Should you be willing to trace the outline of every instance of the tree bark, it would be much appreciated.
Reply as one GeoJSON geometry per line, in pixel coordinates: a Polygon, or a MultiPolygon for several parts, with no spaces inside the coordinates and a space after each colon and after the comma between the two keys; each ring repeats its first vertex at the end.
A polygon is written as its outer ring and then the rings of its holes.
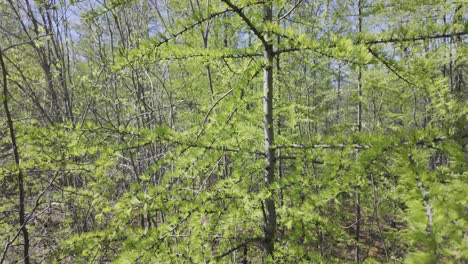
{"type": "MultiPolygon", "coordinates": [[[[356,225],[355,234],[355,262],[358,263],[360,262],[360,249],[359,245],[360,241],[360,235],[361,223],[360,225],[361,217],[361,203],[359,186],[356,186],[355,196],[356,216],[355,221],[356,225]]],[[[358,68],[358,80],[357,91],[358,95],[357,112],[357,128],[358,132],[362,132],[362,105],[361,101],[362,93],[362,70],[360,65],[358,68]]],[[[362,30],[362,1],[360,0],[358,2],[358,34],[361,34],[362,30]]],[[[356,159],[358,159],[358,150],[356,150],[356,159]]]]}
{"type": "MultiPolygon", "coordinates": [[[[263,102],[264,118],[263,122],[264,136],[264,151],[265,159],[264,180],[265,188],[269,189],[270,195],[262,202],[262,206],[264,218],[263,233],[263,246],[265,255],[273,255],[275,237],[277,226],[277,217],[274,196],[274,191],[270,189],[275,180],[275,160],[273,110],[273,64],[275,54],[273,50],[273,34],[268,31],[264,32],[258,29],[242,11],[241,9],[235,5],[229,0],[221,0],[225,3],[235,12],[239,15],[249,28],[261,42],[263,47],[263,102]]],[[[272,3],[265,3],[263,7],[263,22],[265,26],[273,22],[273,12],[272,3]]]]}
{"type": "MultiPolygon", "coordinates": [[[[14,130],[14,126],[13,121],[9,107],[8,102],[8,94],[9,96],[8,88],[7,75],[8,75],[6,67],[4,60],[3,51],[0,46],[0,63],[2,72],[3,86],[3,102],[4,108],[6,115],[12,147],[13,147],[13,151],[16,168],[18,172],[19,205],[19,227],[21,232],[23,236],[23,258],[25,264],[30,264],[29,249],[30,244],[29,241],[29,236],[28,231],[26,226],[25,215],[25,203],[24,180],[24,176],[22,171],[20,167],[20,161],[18,147],[16,141],[16,136],[14,130]]],[[[5,257],[8,249],[6,248],[4,254],[5,257]]]]}
{"type": "MultiPolygon", "coordinates": [[[[263,97],[264,119],[264,138],[266,162],[264,175],[265,187],[270,188],[275,179],[275,155],[273,147],[274,143],[273,105],[273,62],[274,56],[271,35],[267,32],[265,35],[266,45],[264,45],[263,70],[263,97]]],[[[274,248],[274,242],[277,224],[277,218],[275,204],[273,197],[274,193],[270,189],[271,196],[264,201],[265,207],[264,248],[266,254],[269,255],[273,254],[274,248]]],[[[272,22],[272,8],[271,4],[265,4],[264,9],[264,23],[268,24],[272,22]]]]}

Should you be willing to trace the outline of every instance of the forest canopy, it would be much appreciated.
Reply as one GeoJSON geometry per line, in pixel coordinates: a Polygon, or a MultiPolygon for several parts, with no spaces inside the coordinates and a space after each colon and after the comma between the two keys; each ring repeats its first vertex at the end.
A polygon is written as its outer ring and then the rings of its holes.
{"type": "Polygon", "coordinates": [[[466,263],[468,259],[468,18],[468,5],[462,1],[415,0],[0,0],[0,198],[0,263],[424,263],[466,263]]]}

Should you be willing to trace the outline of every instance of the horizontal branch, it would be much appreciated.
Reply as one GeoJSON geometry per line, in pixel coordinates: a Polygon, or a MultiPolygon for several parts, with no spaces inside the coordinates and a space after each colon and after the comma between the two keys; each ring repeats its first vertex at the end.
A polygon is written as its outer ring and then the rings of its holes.
{"type": "MultiPolygon", "coordinates": [[[[456,32],[454,33],[440,34],[411,37],[405,38],[406,37],[398,38],[394,38],[374,40],[370,40],[359,42],[353,43],[356,45],[360,44],[365,44],[370,46],[377,44],[393,43],[402,42],[409,42],[421,40],[433,39],[446,38],[460,36],[468,36],[468,32],[456,32]]],[[[322,52],[316,49],[314,50],[307,48],[293,47],[291,48],[279,49],[274,52],[275,55],[283,53],[310,50],[327,57],[333,57],[330,55],[322,52]]],[[[279,36],[290,40],[294,40],[294,37],[288,36],[284,34],[274,33],[279,36]]],[[[328,48],[333,48],[337,45],[329,45],[328,48]]]]}
{"type": "Polygon", "coordinates": [[[411,42],[421,40],[435,39],[444,38],[448,38],[468,35],[468,32],[456,32],[452,33],[438,34],[432,35],[418,36],[412,37],[392,38],[387,39],[373,40],[365,41],[362,43],[370,45],[386,43],[407,42],[411,42]]]}
{"type": "Polygon", "coordinates": [[[216,260],[219,260],[224,257],[238,250],[239,249],[248,245],[251,243],[259,243],[263,241],[263,238],[258,237],[256,238],[249,238],[245,241],[233,247],[222,253],[222,254],[215,257],[216,260]]]}
{"type": "Polygon", "coordinates": [[[368,149],[371,147],[367,145],[353,144],[313,144],[309,145],[301,144],[292,144],[290,145],[278,145],[273,148],[276,149],[284,149],[288,148],[297,149],[310,149],[314,148],[331,149],[342,149],[348,147],[354,148],[357,149],[368,149]]]}
{"type": "MultiPolygon", "coordinates": [[[[421,40],[443,38],[451,37],[468,35],[468,33],[458,32],[459,33],[445,34],[441,34],[425,36],[419,36],[411,38],[395,38],[375,40],[371,40],[362,42],[362,43],[370,46],[376,44],[403,42],[416,41],[421,40]]],[[[175,56],[163,58],[158,58],[161,60],[181,60],[195,58],[211,57],[213,59],[230,59],[228,58],[237,59],[245,58],[260,57],[264,55],[260,53],[239,53],[237,54],[233,53],[231,54],[224,54],[220,56],[213,56],[209,54],[194,54],[183,56],[175,56]]],[[[291,52],[295,52],[309,50],[314,52],[322,56],[330,58],[335,58],[333,55],[325,53],[317,49],[312,50],[312,49],[306,47],[304,48],[291,48],[279,49],[274,51],[274,55],[291,52]]],[[[380,61],[382,61],[391,71],[395,73],[395,70],[383,61],[380,57],[376,55],[375,51],[371,50],[369,46],[369,52],[380,61]]],[[[276,34],[284,38],[292,40],[293,38],[283,34],[276,34]]],[[[157,44],[158,46],[170,40],[168,39],[157,44]]],[[[343,61],[353,63],[357,63],[346,59],[342,59],[343,61]]],[[[407,82],[409,82],[401,76],[397,76],[407,82]]],[[[335,45],[330,45],[329,48],[335,47],[335,45]]],[[[181,34],[187,30],[185,30],[178,33],[181,34]]],[[[191,25],[194,27],[195,25],[191,25]]],[[[358,44],[357,42],[354,44],[358,44]]]]}
{"type": "Polygon", "coordinates": [[[157,43],[153,46],[153,51],[158,47],[181,35],[190,30],[193,29],[198,26],[205,22],[223,14],[234,11],[235,10],[227,9],[217,12],[213,13],[206,17],[201,19],[190,25],[185,27],[181,30],[176,33],[170,34],[170,36],[161,35],[159,36],[163,39],[157,43]]]}
{"type": "Polygon", "coordinates": [[[183,60],[195,58],[210,58],[211,60],[218,59],[238,59],[245,58],[260,57],[264,55],[260,53],[237,53],[225,54],[218,56],[214,56],[210,54],[205,54],[201,53],[203,54],[194,54],[183,56],[178,56],[162,57],[157,59],[160,60],[183,60]]]}
{"type": "Polygon", "coordinates": [[[3,54],[4,53],[10,49],[20,46],[28,44],[30,44],[36,40],[40,39],[41,38],[52,36],[52,34],[47,34],[43,35],[37,36],[26,41],[19,43],[13,44],[10,46],[9,46],[2,50],[3,54]]]}
{"type": "MultiPolygon", "coordinates": [[[[292,42],[296,42],[300,47],[296,47],[281,49],[275,50],[273,53],[274,56],[284,53],[292,52],[305,51],[311,51],[316,53],[321,56],[333,59],[339,59],[347,63],[358,64],[360,64],[358,62],[347,60],[349,59],[343,58],[338,58],[332,54],[327,53],[316,48],[313,49],[302,43],[297,40],[297,36],[289,36],[285,34],[276,32],[272,32],[276,35],[292,42]]],[[[326,48],[331,48],[335,47],[335,45],[331,45],[326,48]]]]}
{"type": "MultiPolygon", "coordinates": [[[[295,160],[299,157],[295,156],[291,156],[279,155],[275,158],[278,160],[295,160]]],[[[314,164],[318,164],[323,165],[324,163],[324,161],[315,159],[310,161],[311,162],[314,164]]]]}
{"type": "MultiPolygon", "coordinates": [[[[315,148],[330,149],[342,149],[347,147],[357,149],[369,149],[373,146],[368,145],[356,144],[323,144],[311,144],[309,145],[305,144],[301,144],[279,145],[275,146],[274,149],[311,149],[315,148]]],[[[431,139],[423,139],[413,143],[418,146],[426,146],[431,147],[427,144],[438,143],[443,141],[448,137],[443,136],[435,137],[431,139]]],[[[383,149],[384,150],[395,147],[402,146],[411,144],[407,141],[393,144],[383,149]]]]}
{"type": "MultiPolygon", "coordinates": [[[[209,150],[213,150],[229,152],[244,152],[252,154],[264,156],[266,154],[260,151],[248,150],[240,148],[230,148],[223,146],[202,145],[198,144],[188,144],[185,146],[192,148],[199,148],[209,150]]],[[[182,144],[184,143],[180,142],[181,145],[184,145],[182,144]]]]}

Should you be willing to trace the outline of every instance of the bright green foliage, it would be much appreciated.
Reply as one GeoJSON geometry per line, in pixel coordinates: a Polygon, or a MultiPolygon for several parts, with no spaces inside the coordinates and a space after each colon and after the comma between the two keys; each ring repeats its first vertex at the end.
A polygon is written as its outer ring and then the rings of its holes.
{"type": "MultiPolygon", "coordinates": [[[[27,224],[31,241],[31,257],[35,262],[66,263],[343,263],[356,261],[356,248],[359,263],[463,263],[468,261],[468,131],[466,19],[467,6],[456,2],[409,0],[312,1],[192,0],[148,1],[29,1],[35,18],[45,25],[35,29],[32,15],[12,16],[16,12],[29,14],[24,5],[0,0],[0,11],[9,22],[1,21],[0,49],[4,50],[8,72],[9,100],[21,163],[15,167],[11,139],[6,132],[0,132],[0,206],[0,244],[14,239],[5,254],[6,263],[20,261],[22,237],[18,232],[18,168],[25,174],[27,224]],[[263,44],[259,36],[271,31],[275,57],[273,69],[275,183],[266,186],[264,179],[265,164],[263,89],[263,44]],[[263,255],[264,200],[274,199],[278,222],[273,256],[263,255]],[[274,22],[264,24],[263,7],[269,2],[274,6],[274,22]],[[362,129],[358,129],[357,106],[362,106],[362,129]],[[43,14],[55,18],[45,22],[43,14]],[[228,2],[240,8],[230,9],[228,2]],[[359,210],[355,199],[359,192],[359,210]],[[361,17],[361,33],[357,28],[361,17]]],[[[0,131],[8,131],[7,118],[1,112],[0,131]]]]}

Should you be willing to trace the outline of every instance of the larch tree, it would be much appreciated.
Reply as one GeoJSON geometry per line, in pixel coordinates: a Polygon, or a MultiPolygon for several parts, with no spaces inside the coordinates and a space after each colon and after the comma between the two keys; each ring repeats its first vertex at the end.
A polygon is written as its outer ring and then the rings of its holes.
{"type": "Polygon", "coordinates": [[[3,244],[0,262],[121,263],[207,262],[238,263],[355,262],[462,263],[468,259],[467,200],[468,114],[466,76],[467,5],[453,1],[395,0],[312,1],[308,0],[188,0],[20,1],[0,0],[0,55],[4,111],[0,115],[0,163],[0,237],[3,244]]]}

